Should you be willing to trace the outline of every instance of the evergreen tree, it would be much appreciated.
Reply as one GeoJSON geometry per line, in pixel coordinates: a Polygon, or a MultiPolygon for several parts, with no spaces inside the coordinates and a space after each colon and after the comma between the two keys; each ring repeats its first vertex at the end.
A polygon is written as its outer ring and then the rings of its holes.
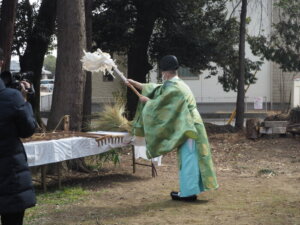
{"type": "Polygon", "coordinates": [[[254,53],[274,62],[278,63],[283,71],[293,71],[300,72],[300,2],[297,0],[279,0],[275,5],[275,9],[277,9],[279,13],[279,22],[273,25],[273,31],[270,37],[261,36],[253,37],[249,37],[248,40],[254,53]]]}
{"type": "MultiPolygon", "coordinates": [[[[224,72],[219,79],[224,85],[224,90],[228,91],[232,89],[236,91],[237,83],[238,53],[237,48],[239,41],[239,24],[235,18],[228,18],[228,12],[226,6],[226,1],[206,0],[150,0],[146,1],[136,0],[111,1],[107,0],[96,0],[93,18],[94,20],[94,39],[96,46],[106,51],[124,54],[127,58],[128,72],[128,77],[142,82],[146,82],[146,76],[153,67],[162,56],[168,54],[172,54],[176,55],[181,65],[190,69],[194,72],[200,73],[204,70],[210,70],[210,75],[217,75],[217,68],[222,66],[224,72]]],[[[130,119],[135,111],[136,101],[136,97],[132,92],[128,91],[128,108],[131,112],[130,119]]],[[[255,82],[254,75],[250,72],[256,64],[248,60],[249,64],[246,82],[255,82]]]]}

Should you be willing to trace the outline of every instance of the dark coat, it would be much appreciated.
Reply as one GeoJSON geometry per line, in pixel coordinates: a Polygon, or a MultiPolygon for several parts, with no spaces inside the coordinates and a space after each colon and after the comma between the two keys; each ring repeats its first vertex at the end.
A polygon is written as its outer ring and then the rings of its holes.
{"type": "Polygon", "coordinates": [[[1,79],[0,80],[0,214],[23,211],[27,208],[34,206],[36,202],[35,195],[32,183],[31,175],[28,167],[26,154],[20,138],[30,137],[34,132],[36,125],[31,106],[28,102],[25,102],[19,90],[17,90],[5,87],[1,79]]]}

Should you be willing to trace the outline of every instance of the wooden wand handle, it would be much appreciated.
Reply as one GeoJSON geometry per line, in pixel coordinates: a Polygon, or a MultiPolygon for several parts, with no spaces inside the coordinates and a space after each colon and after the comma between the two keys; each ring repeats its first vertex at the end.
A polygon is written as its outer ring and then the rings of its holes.
{"type": "Polygon", "coordinates": [[[129,84],[129,86],[135,94],[139,97],[143,96],[136,90],[136,89],[133,85],[129,84]]]}
{"type": "MultiPolygon", "coordinates": [[[[117,67],[118,66],[114,66],[113,68],[115,72],[119,75],[122,80],[126,83],[127,80],[123,74],[117,67]]],[[[142,96],[135,88],[133,85],[130,84],[128,85],[137,96],[140,97],[142,96]]]]}

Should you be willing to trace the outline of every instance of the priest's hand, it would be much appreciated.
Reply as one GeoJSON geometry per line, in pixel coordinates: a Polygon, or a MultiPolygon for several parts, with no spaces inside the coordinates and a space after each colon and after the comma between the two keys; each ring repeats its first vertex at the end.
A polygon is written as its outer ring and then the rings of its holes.
{"type": "Polygon", "coordinates": [[[131,79],[127,79],[125,83],[129,88],[130,86],[131,85],[141,90],[142,90],[142,84],[141,83],[131,79]]]}
{"type": "Polygon", "coordinates": [[[150,100],[148,97],[142,95],[142,96],[139,97],[139,100],[143,103],[145,103],[150,100]]]}

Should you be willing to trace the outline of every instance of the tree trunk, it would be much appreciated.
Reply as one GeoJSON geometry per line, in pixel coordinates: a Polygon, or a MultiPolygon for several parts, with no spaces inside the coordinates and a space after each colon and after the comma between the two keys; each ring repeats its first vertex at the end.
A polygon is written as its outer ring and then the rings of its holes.
{"type": "Polygon", "coordinates": [[[57,15],[58,33],[57,37],[58,39],[56,75],[51,112],[47,126],[48,129],[54,129],[61,118],[65,115],[70,115],[70,130],[80,131],[82,127],[83,109],[84,87],[86,80],[86,75],[82,68],[81,59],[83,55],[83,51],[86,47],[85,17],[84,0],[75,0],[71,1],[67,0],[59,0],[57,3],[57,15]]]}
{"type": "Polygon", "coordinates": [[[14,28],[16,13],[16,8],[18,0],[2,0],[1,14],[0,21],[0,48],[2,48],[4,53],[4,64],[2,67],[2,71],[6,70],[10,71],[11,49],[13,41],[14,28]]]}
{"type": "Polygon", "coordinates": [[[245,46],[246,26],[247,6],[247,0],[242,0],[242,6],[240,18],[240,33],[239,54],[239,64],[238,85],[237,97],[236,110],[236,115],[235,128],[238,130],[242,130],[244,121],[245,105],[244,101],[245,95],[245,46]]]}
{"type": "MultiPolygon", "coordinates": [[[[134,35],[135,39],[134,43],[130,47],[128,54],[128,78],[136,80],[142,83],[146,83],[146,75],[152,68],[148,61],[148,49],[149,43],[153,30],[156,18],[156,15],[151,12],[153,11],[148,8],[144,6],[148,4],[141,4],[141,7],[137,7],[138,13],[136,25],[134,35]]],[[[127,103],[128,119],[133,119],[136,109],[138,101],[138,96],[129,89],[127,89],[127,103]]]]}
{"type": "Polygon", "coordinates": [[[260,123],[259,119],[255,118],[250,118],[252,119],[247,119],[246,124],[246,136],[248,139],[252,139],[253,140],[258,138],[259,136],[259,131],[260,123]]]}
{"type": "Polygon", "coordinates": [[[42,69],[45,55],[48,49],[51,39],[52,34],[53,36],[55,26],[56,10],[56,0],[43,0],[40,7],[38,15],[36,20],[35,25],[31,34],[28,38],[27,47],[24,54],[20,59],[21,72],[31,71],[34,73],[33,82],[36,93],[34,98],[31,102],[36,117],[40,124],[40,82],[42,69]]]}
{"type": "MultiPolygon", "coordinates": [[[[83,106],[83,117],[82,130],[84,131],[88,131],[90,127],[91,120],[92,106],[92,101],[91,103],[92,97],[92,73],[90,72],[86,72],[86,77],[85,88],[83,106]]],[[[90,52],[92,49],[92,0],[85,0],[85,11],[86,31],[86,50],[90,52]]]]}
{"type": "Polygon", "coordinates": [[[289,112],[290,120],[289,118],[290,123],[296,123],[300,124],[300,108],[299,107],[291,109],[290,114],[289,112]]]}

